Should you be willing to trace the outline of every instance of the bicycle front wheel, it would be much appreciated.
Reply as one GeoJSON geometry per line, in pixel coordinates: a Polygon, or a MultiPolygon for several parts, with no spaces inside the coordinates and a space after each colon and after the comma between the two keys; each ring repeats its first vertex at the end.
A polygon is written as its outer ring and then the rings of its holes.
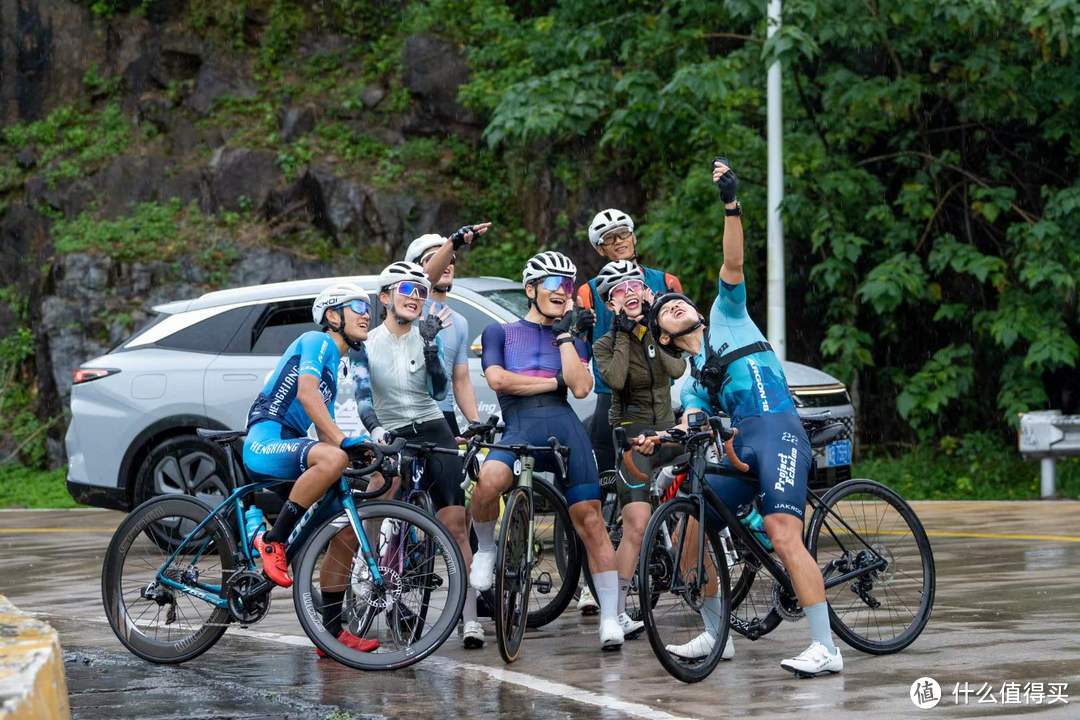
{"type": "Polygon", "coordinates": [[[396,501],[377,501],[358,505],[357,510],[363,528],[379,528],[368,537],[380,578],[376,579],[359,548],[359,540],[344,510],[321,525],[300,550],[294,562],[294,606],[302,627],[314,644],[340,663],[360,670],[394,670],[414,664],[437,650],[454,630],[465,601],[466,584],[463,556],[444,525],[414,506],[396,501]],[[379,648],[366,652],[343,645],[325,626],[337,620],[343,628],[366,640],[379,642],[379,648]],[[335,602],[328,598],[343,595],[343,599],[335,602]]]}
{"type": "Polygon", "coordinates": [[[844,482],[828,492],[812,517],[809,529],[808,549],[822,567],[822,573],[827,586],[830,578],[865,571],[826,590],[832,629],[849,645],[868,654],[891,654],[908,647],[921,633],[931,616],[936,586],[936,574],[932,550],[926,532],[913,510],[901,496],[884,485],[870,480],[857,479],[844,482]],[[866,569],[876,564],[881,566],[872,570],[866,569]]]}
{"type": "Polygon", "coordinates": [[[102,574],[102,594],[105,612],[113,631],[125,647],[139,657],[151,662],[175,664],[193,659],[213,646],[224,633],[230,621],[228,610],[180,590],[177,585],[216,599],[225,598],[227,581],[233,576],[237,551],[233,537],[218,515],[196,534],[193,530],[213,512],[206,504],[192,497],[179,495],[167,495],[150,499],[131,512],[116,530],[105,555],[102,574]],[[169,564],[169,557],[186,538],[186,542],[169,564]]]}
{"type": "Polygon", "coordinates": [[[664,504],[654,513],[645,531],[638,569],[638,578],[649,578],[639,584],[639,604],[652,649],[663,667],[674,677],[685,683],[699,682],[709,676],[720,660],[729,632],[728,622],[731,608],[728,568],[724,552],[717,533],[698,523],[698,507],[691,499],[679,497],[664,504]]]}
{"type": "Polygon", "coordinates": [[[531,581],[531,566],[528,549],[529,526],[532,520],[532,511],[529,493],[521,488],[516,488],[510,494],[503,517],[499,537],[494,588],[497,607],[495,613],[496,636],[500,653],[506,663],[511,663],[519,658],[528,616],[528,605],[531,581]]]}

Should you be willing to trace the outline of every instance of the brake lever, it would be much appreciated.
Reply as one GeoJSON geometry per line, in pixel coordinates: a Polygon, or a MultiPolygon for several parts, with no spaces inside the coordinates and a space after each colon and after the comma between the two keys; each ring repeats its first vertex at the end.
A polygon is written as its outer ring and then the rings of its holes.
{"type": "Polygon", "coordinates": [[[562,453],[569,450],[561,445],[556,437],[553,436],[548,438],[548,445],[552,449],[561,478],[565,481],[568,477],[566,463],[566,459],[562,453]]]}

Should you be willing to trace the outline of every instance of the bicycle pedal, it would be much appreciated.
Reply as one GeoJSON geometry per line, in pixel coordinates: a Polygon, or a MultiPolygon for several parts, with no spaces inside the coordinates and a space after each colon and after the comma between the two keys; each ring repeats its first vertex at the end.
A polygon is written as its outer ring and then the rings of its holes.
{"type": "Polygon", "coordinates": [[[553,585],[550,573],[546,572],[542,572],[532,583],[534,589],[539,593],[545,595],[551,592],[553,585]]]}

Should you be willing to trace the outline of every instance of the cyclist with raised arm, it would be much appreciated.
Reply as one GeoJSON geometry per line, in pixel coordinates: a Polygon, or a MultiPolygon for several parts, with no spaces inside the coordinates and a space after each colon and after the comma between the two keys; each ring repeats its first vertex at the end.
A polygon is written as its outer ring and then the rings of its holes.
{"type": "MultiPolygon", "coordinates": [[[[708,324],[689,298],[672,292],[655,299],[648,322],[661,348],[674,354],[689,353],[693,380],[683,387],[682,400],[686,411],[727,412],[737,433],[734,447],[759,480],[759,497],[766,531],[779,558],[787,570],[809,623],[811,643],[799,656],[783,660],[780,667],[802,676],[841,672],[843,665],[841,654],[833,642],[821,571],[803,543],[803,524],[811,456],[810,443],[800,421],[780,361],[747,312],[743,267],[744,247],[740,205],[736,199],[737,180],[726,159],[718,158],[713,165],[713,177],[726,208],[719,292],[711,308],[708,324]]],[[[707,475],[706,481],[731,509],[753,502],[754,490],[741,479],[724,475],[707,475]]],[[[668,650],[684,657],[704,657],[710,652],[716,636],[707,630],[683,646],[668,646],[668,650]]],[[[656,440],[639,439],[646,447],[656,440]]]]}
{"type": "MultiPolygon", "coordinates": [[[[588,227],[588,239],[594,250],[608,261],[629,261],[641,268],[645,285],[655,294],[670,292],[682,292],[681,282],[674,274],[642,265],[637,253],[637,239],[634,220],[626,213],[613,207],[597,213],[588,227]]],[[[611,390],[594,361],[593,365],[594,385],[597,401],[589,426],[590,439],[595,451],[600,472],[613,470],[615,461],[615,452],[612,437],[612,427],[609,420],[612,401],[611,390]]],[[[577,290],[577,307],[594,313],[591,317],[583,312],[578,330],[587,337],[590,345],[607,334],[614,321],[614,315],[599,291],[597,276],[577,290]],[[590,326],[590,319],[594,321],[594,326],[590,326]]],[[[595,602],[590,595],[587,587],[583,587],[578,607],[584,614],[595,613],[595,602]]]]}
{"type": "MultiPolygon", "coordinates": [[[[629,437],[660,427],[670,427],[675,424],[670,387],[672,380],[681,377],[686,368],[685,360],[657,350],[655,340],[648,328],[645,310],[654,297],[646,285],[641,267],[629,260],[618,260],[604,265],[597,278],[597,289],[606,306],[615,315],[610,330],[593,343],[594,365],[611,391],[610,425],[625,429],[629,437]]],[[[621,540],[616,551],[616,564],[619,577],[618,619],[626,637],[631,639],[644,629],[644,622],[632,619],[625,611],[626,593],[637,568],[639,548],[652,510],[649,482],[636,482],[625,471],[618,474],[616,484],[621,510],[621,540]]],[[[668,446],[650,455],[633,454],[633,462],[646,478],[651,478],[652,471],[673,459],[680,452],[668,446]]]]}
{"type": "MultiPolygon", "coordinates": [[[[450,308],[420,319],[431,288],[427,272],[417,263],[398,261],[387,266],[379,276],[380,300],[386,309],[384,321],[370,333],[366,346],[377,422],[393,436],[417,443],[434,443],[437,447],[456,451],[458,447],[438,401],[444,398],[449,384],[443,357],[440,334],[450,321],[450,308]]],[[[427,461],[427,472],[431,479],[428,488],[436,509],[436,516],[446,527],[462,551],[467,569],[470,565],[472,555],[462,487],[463,469],[460,456],[434,453],[427,461]]],[[[483,643],[483,630],[476,616],[476,605],[474,597],[463,609],[466,647],[480,647],[483,643]]]]}
{"type": "MultiPolygon", "coordinates": [[[[575,266],[565,255],[547,250],[529,259],[523,272],[523,288],[529,302],[528,314],[518,322],[489,325],[482,334],[482,362],[487,382],[497,395],[507,428],[500,443],[543,445],[553,436],[570,449],[566,478],[560,478],[573,525],[586,546],[601,610],[600,637],[603,650],[618,650],[625,637],[617,619],[618,583],[612,546],[601,514],[599,476],[588,433],[566,400],[567,389],[577,398],[585,397],[593,387],[584,343],[575,342],[571,334],[575,266]]],[[[479,548],[473,560],[469,583],[480,592],[491,587],[496,557],[495,526],[501,494],[511,486],[515,461],[513,453],[497,450],[490,453],[481,467],[471,506],[479,548]]],[[[555,469],[555,461],[547,453],[536,457],[536,468],[541,471],[555,469]]]]}
{"type": "MultiPolygon", "coordinates": [[[[313,319],[324,331],[307,331],[289,345],[249,412],[243,455],[244,465],[251,479],[296,479],[272,528],[253,539],[262,560],[265,574],[278,586],[291,587],[286,556],[286,542],[298,519],[342,474],[351,459],[370,438],[365,434],[348,438],[333,420],[340,359],[347,349],[362,347],[371,317],[367,293],[356,285],[342,284],[324,289],[313,302],[313,319]],[[306,436],[313,423],[319,440],[306,436]]],[[[341,628],[340,609],[334,614],[324,612],[324,625],[345,645],[365,652],[378,647],[378,641],[361,639],[341,628]]],[[[345,541],[332,545],[330,553],[338,557],[340,567],[350,567],[352,551],[345,541]]],[[[328,588],[342,583],[326,563],[319,581],[328,588]]],[[[383,479],[372,477],[377,488],[383,479]]]]}

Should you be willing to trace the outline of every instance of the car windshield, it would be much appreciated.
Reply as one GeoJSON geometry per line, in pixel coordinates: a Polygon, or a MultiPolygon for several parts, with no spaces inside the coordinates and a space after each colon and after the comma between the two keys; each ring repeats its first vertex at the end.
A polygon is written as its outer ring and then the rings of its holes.
{"type": "Polygon", "coordinates": [[[513,313],[518,317],[524,317],[528,311],[528,302],[524,293],[519,289],[500,289],[496,290],[481,291],[481,294],[503,308],[513,313]]]}

